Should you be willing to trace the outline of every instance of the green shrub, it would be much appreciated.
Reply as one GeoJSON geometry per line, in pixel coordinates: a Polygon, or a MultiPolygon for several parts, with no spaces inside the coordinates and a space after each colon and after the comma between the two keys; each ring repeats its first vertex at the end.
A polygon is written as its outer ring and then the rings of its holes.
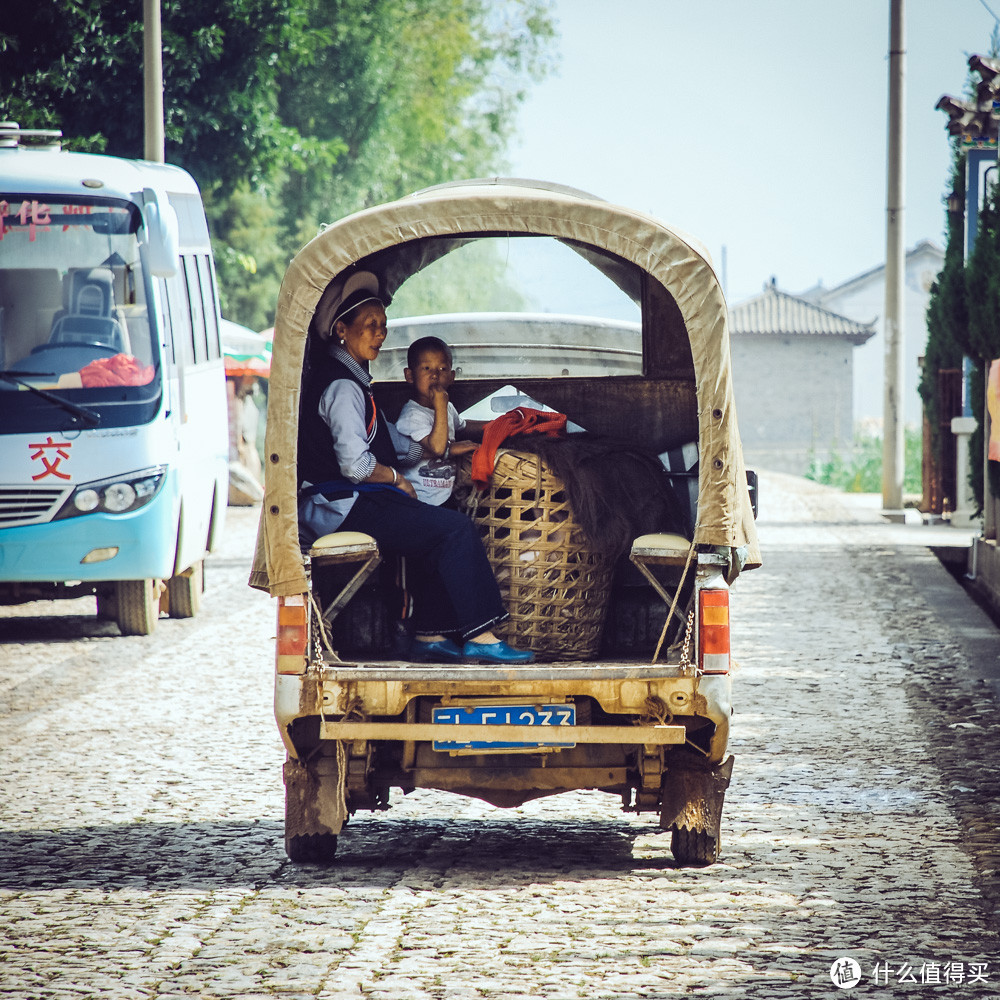
{"type": "MultiPolygon", "coordinates": [[[[845,492],[866,493],[880,493],[882,489],[882,437],[868,434],[856,434],[850,455],[845,459],[838,450],[832,449],[828,460],[824,462],[813,461],[805,478],[835,487],[845,492]]],[[[906,428],[904,443],[904,493],[922,493],[922,436],[920,431],[914,428],[906,428]]]]}

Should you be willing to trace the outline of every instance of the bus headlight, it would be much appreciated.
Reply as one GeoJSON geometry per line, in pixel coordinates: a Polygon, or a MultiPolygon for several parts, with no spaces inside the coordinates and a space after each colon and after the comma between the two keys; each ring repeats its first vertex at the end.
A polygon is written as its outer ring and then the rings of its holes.
{"type": "Polygon", "coordinates": [[[138,495],[132,485],[126,482],[119,482],[108,487],[104,494],[104,505],[107,510],[114,513],[124,512],[132,508],[138,495]]]}
{"type": "Polygon", "coordinates": [[[160,489],[165,479],[166,469],[163,465],[96,482],[82,484],[76,488],[52,520],[68,518],[90,513],[106,513],[115,514],[126,513],[139,509],[150,501],[160,489]]]}
{"type": "Polygon", "coordinates": [[[96,490],[88,488],[76,492],[73,497],[74,506],[82,513],[87,513],[97,508],[100,503],[100,496],[96,490]]]}

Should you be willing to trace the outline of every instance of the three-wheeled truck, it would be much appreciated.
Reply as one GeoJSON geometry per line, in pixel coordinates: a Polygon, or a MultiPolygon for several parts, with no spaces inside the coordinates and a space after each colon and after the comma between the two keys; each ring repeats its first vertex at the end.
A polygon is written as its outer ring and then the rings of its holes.
{"type": "Polygon", "coordinates": [[[745,471],[736,421],[725,300],[708,255],[695,240],[645,215],[561,186],[492,178],[444,185],[349,216],[325,229],[293,259],[284,278],[276,311],[266,441],[266,488],[251,583],[277,598],[275,715],[285,748],[285,849],[293,861],[329,862],[351,813],[389,808],[389,789],[439,788],[507,807],[568,790],[595,789],[620,795],[625,810],[658,813],[679,865],[705,865],[718,858],[723,800],[733,766],[726,747],[732,710],[729,587],[740,571],[758,565],[754,478],[745,471]],[[639,492],[612,500],[609,530],[636,532],[609,552],[598,529],[575,516],[601,477],[575,481],[574,461],[591,453],[532,448],[527,435],[501,442],[485,486],[461,468],[453,502],[476,520],[512,616],[501,636],[537,653],[532,665],[411,663],[406,657],[405,564],[358,532],[334,532],[302,551],[297,530],[297,441],[300,397],[330,298],[356,268],[375,272],[392,298],[388,338],[372,370],[376,403],[393,417],[409,395],[403,372],[407,344],[430,333],[450,343],[457,375],[449,397],[468,418],[501,420],[519,407],[567,415],[567,442],[578,434],[600,453],[603,441],[656,458],[657,474],[646,463],[633,483],[652,473],[673,516],[643,524],[639,492]]]}

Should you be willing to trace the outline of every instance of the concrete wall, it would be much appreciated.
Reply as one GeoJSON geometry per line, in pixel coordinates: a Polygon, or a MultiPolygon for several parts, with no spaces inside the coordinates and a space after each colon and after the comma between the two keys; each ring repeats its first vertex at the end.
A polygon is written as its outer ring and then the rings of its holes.
{"type": "Polygon", "coordinates": [[[850,457],[853,439],[852,400],[852,353],[856,348],[847,340],[839,337],[805,336],[733,335],[731,343],[739,424],[748,467],[802,475],[808,471],[813,454],[822,463],[834,449],[843,457],[850,457]]]}

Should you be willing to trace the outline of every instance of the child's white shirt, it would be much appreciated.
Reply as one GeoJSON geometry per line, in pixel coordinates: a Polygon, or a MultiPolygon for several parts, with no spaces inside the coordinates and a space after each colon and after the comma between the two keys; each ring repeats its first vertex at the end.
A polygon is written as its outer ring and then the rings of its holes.
{"type": "MultiPolygon", "coordinates": [[[[424,456],[415,465],[402,470],[413,485],[418,499],[433,506],[441,505],[449,498],[453,490],[458,463],[453,459],[446,459],[442,457],[424,456]]],[[[433,409],[423,406],[410,398],[405,404],[396,422],[397,431],[417,442],[423,441],[433,430],[435,413],[433,409]]],[[[449,400],[448,407],[448,444],[456,439],[457,432],[465,427],[465,422],[449,400]]]]}

